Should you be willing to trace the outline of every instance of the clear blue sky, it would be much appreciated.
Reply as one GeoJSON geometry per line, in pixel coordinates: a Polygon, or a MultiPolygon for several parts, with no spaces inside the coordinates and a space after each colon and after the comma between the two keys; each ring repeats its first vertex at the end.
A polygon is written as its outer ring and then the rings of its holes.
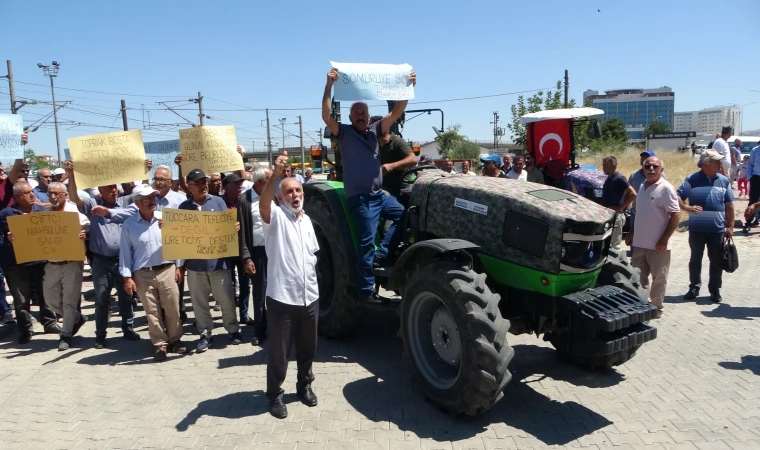
{"type": "MultiPolygon", "coordinates": [[[[549,87],[570,70],[570,97],[580,99],[585,89],[671,86],[676,92],[676,111],[706,108],[717,105],[759,102],[745,107],[744,129],[760,129],[760,94],[748,89],[760,89],[758,53],[760,4],[754,0],[723,1],[599,1],[547,2],[477,1],[457,2],[427,1],[358,3],[298,1],[280,2],[132,0],[128,2],[3,0],[2,7],[0,74],[5,74],[4,59],[13,60],[17,97],[50,101],[48,81],[35,64],[58,60],[62,66],[56,82],[57,101],[73,102],[60,112],[62,149],[68,137],[110,131],[109,127],[120,128],[119,99],[127,100],[130,128],[143,128],[141,105],[150,110],[153,124],[181,124],[184,120],[163,110],[156,102],[173,100],[183,116],[196,121],[195,105],[185,104],[201,90],[209,124],[235,124],[241,145],[263,149],[266,135],[261,108],[314,108],[310,110],[270,111],[273,126],[286,117],[286,131],[298,135],[297,115],[304,115],[307,146],[315,142],[317,129],[322,125],[318,108],[330,62],[410,63],[418,73],[417,102],[514,92],[549,87]],[[117,95],[67,90],[63,88],[133,95],[117,95]]],[[[472,139],[492,139],[493,110],[508,121],[516,94],[477,100],[412,105],[408,108],[443,108],[447,124],[461,123],[461,132],[472,139]]],[[[407,123],[405,138],[426,141],[435,137],[430,127],[440,123],[440,116],[422,116],[407,123]]],[[[55,136],[51,121],[29,137],[37,153],[55,154],[55,136]]],[[[175,139],[177,126],[144,129],[144,141],[175,139]]],[[[28,125],[50,111],[50,105],[33,105],[20,110],[28,125]]],[[[0,111],[9,111],[7,80],[0,80],[0,111]]],[[[281,145],[281,130],[272,127],[273,143],[281,145]]],[[[288,134],[285,145],[298,145],[298,139],[288,134]]]]}

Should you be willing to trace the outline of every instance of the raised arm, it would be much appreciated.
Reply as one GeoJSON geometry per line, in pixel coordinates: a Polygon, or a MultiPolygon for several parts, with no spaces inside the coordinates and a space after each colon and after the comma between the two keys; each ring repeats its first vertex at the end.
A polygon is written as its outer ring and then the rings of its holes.
{"type": "Polygon", "coordinates": [[[339,133],[339,124],[331,115],[331,92],[333,84],[338,78],[338,70],[334,68],[327,73],[327,80],[322,101],[322,118],[332,135],[337,137],[339,133]]]}
{"type": "Polygon", "coordinates": [[[186,193],[189,192],[186,182],[183,175],[182,168],[181,163],[182,165],[182,154],[178,153],[174,161],[177,166],[178,166],[179,188],[186,193]]]}
{"type": "Polygon", "coordinates": [[[8,176],[8,180],[13,186],[17,182],[20,175],[23,164],[23,159],[16,159],[12,168],[8,176]]]}
{"type": "MultiPolygon", "coordinates": [[[[381,122],[381,126],[380,135],[385,134],[386,131],[401,117],[405,110],[409,100],[403,100],[395,103],[393,110],[384,117],[381,122]]],[[[410,75],[409,82],[416,86],[416,72],[412,71],[410,75]]]]}
{"type": "Polygon", "coordinates": [[[68,182],[69,180],[67,188],[70,200],[76,204],[80,211],[84,208],[83,204],[83,200],[79,196],[77,190],[77,186],[74,173],[74,166],[72,160],[68,160],[64,162],[64,168],[67,174],[68,182]]]}
{"type": "Polygon", "coordinates": [[[271,214],[271,205],[274,199],[277,183],[288,164],[287,152],[283,150],[283,154],[279,156],[275,162],[275,167],[274,172],[267,183],[261,194],[259,205],[259,209],[262,219],[265,224],[270,224],[271,214]]]}
{"type": "MultiPolygon", "coordinates": [[[[240,178],[244,180],[245,178],[245,163],[244,165],[243,163],[243,168],[237,171],[236,172],[236,173],[240,178]]],[[[242,146],[238,145],[236,149],[241,158],[242,162],[244,163],[243,154],[245,150],[242,146]]]]}

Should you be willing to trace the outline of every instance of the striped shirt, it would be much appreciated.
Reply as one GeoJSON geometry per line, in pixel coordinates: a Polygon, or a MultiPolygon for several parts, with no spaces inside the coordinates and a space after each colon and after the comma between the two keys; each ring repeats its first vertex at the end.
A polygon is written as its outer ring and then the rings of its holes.
{"type": "Polygon", "coordinates": [[[677,193],[682,200],[687,201],[693,206],[700,206],[704,211],[689,216],[689,232],[717,233],[724,232],[726,227],[725,204],[734,200],[731,184],[726,176],[718,174],[711,178],[700,171],[687,177],[679,188],[677,193]]]}

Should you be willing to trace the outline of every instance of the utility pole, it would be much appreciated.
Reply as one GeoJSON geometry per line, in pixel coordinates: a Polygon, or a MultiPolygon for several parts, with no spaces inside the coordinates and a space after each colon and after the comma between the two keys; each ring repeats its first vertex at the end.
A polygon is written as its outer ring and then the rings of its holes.
{"type": "Polygon", "coordinates": [[[200,126],[204,126],[204,117],[202,104],[202,100],[203,98],[200,91],[199,90],[198,94],[199,118],[200,126]]]}
{"type": "Polygon", "coordinates": [[[569,78],[568,71],[566,68],[564,75],[564,108],[568,108],[568,100],[569,82],[569,78]]]}
{"type": "Polygon", "coordinates": [[[282,150],[285,151],[285,134],[284,125],[286,121],[286,118],[283,118],[279,119],[281,125],[282,135],[282,150]]]}
{"type": "Polygon", "coordinates": [[[8,78],[9,88],[10,101],[11,111],[12,114],[17,114],[16,102],[15,97],[15,89],[13,81],[12,62],[11,60],[7,60],[7,76],[4,78],[8,78]]]}
{"type": "Polygon", "coordinates": [[[499,130],[498,126],[499,118],[498,111],[494,111],[493,113],[494,117],[494,121],[490,123],[494,125],[494,138],[493,149],[497,149],[498,138],[499,134],[499,130]]]}
{"type": "Polygon", "coordinates": [[[303,124],[301,116],[300,115],[298,116],[299,122],[300,141],[301,153],[301,164],[302,176],[305,176],[305,156],[304,143],[303,128],[303,124]]]}
{"type": "Polygon", "coordinates": [[[317,135],[319,140],[319,144],[322,145],[323,133],[321,129],[317,130],[317,135]]]}
{"type": "Polygon", "coordinates": [[[272,164],[272,148],[270,130],[270,122],[268,108],[266,108],[266,112],[267,134],[267,148],[268,168],[271,168],[272,164]]]}
{"type": "Polygon", "coordinates": [[[44,75],[50,78],[51,92],[53,107],[53,112],[55,125],[57,149],[58,167],[62,167],[59,131],[59,127],[57,117],[57,111],[54,92],[54,79],[57,75],[60,65],[57,61],[53,61],[50,66],[43,65],[40,63],[36,64],[43,70],[44,75]]]}
{"type": "Polygon", "coordinates": [[[122,98],[121,103],[121,112],[123,124],[123,127],[124,131],[128,131],[128,125],[126,103],[122,98]]]}

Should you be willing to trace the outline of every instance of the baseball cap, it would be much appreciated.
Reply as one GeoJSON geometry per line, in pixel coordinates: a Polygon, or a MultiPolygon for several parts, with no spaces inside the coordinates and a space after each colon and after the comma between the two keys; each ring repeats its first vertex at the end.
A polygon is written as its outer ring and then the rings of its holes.
{"type": "Polygon", "coordinates": [[[200,169],[195,169],[191,171],[190,171],[186,177],[186,181],[188,182],[193,181],[193,182],[208,178],[208,176],[200,169]]]}
{"type": "Polygon", "coordinates": [[[709,161],[721,161],[725,159],[725,157],[719,153],[714,150],[711,149],[706,151],[700,156],[700,162],[709,161]]]}
{"type": "Polygon", "coordinates": [[[433,160],[427,155],[422,155],[419,160],[419,163],[429,162],[433,160]]]}
{"type": "Polygon", "coordinates": [[[61,175],[65,174],[65,170],[62,168],[56,168],[52,173],[53,176],[61,175]]]}
{"type": "Polygon", "coordinates": [[[491,154],[487,156],[480,158],[480,161],[484,163],[489,162],[493,162],[500,166],[501,162],[501,157],[497,154],[491,154]]]}
{"type": "Polygon", "coordinates": [[[250,170],[254,170],[255,169],[253,165],[249,163],[245,163],[244,166],[244,167],[246,171],[250,169],[250,170]]]}
{"type": "Polygon", "coordinates": [[[222,186],[226,186],[229,184],[243,181],[243,179],[239,177],[236,173],[232,173],[228,175],[222,180],[222,186]]]}
{"type": "Polygon", "coordinates": [[[142,197],[148,196],[159,193],[160,192],[153,188],[149,185],[142,184],[138,186],[136,186],[133,190],[133,195],[140,196],[144,196],[142,197]]]}
{"type": "Polygon", "coordinates": [[[651,157],[656,156],[654,152],[651,150],[648,149],[640,153],[640,156],[645,156],[651,157]]]}

